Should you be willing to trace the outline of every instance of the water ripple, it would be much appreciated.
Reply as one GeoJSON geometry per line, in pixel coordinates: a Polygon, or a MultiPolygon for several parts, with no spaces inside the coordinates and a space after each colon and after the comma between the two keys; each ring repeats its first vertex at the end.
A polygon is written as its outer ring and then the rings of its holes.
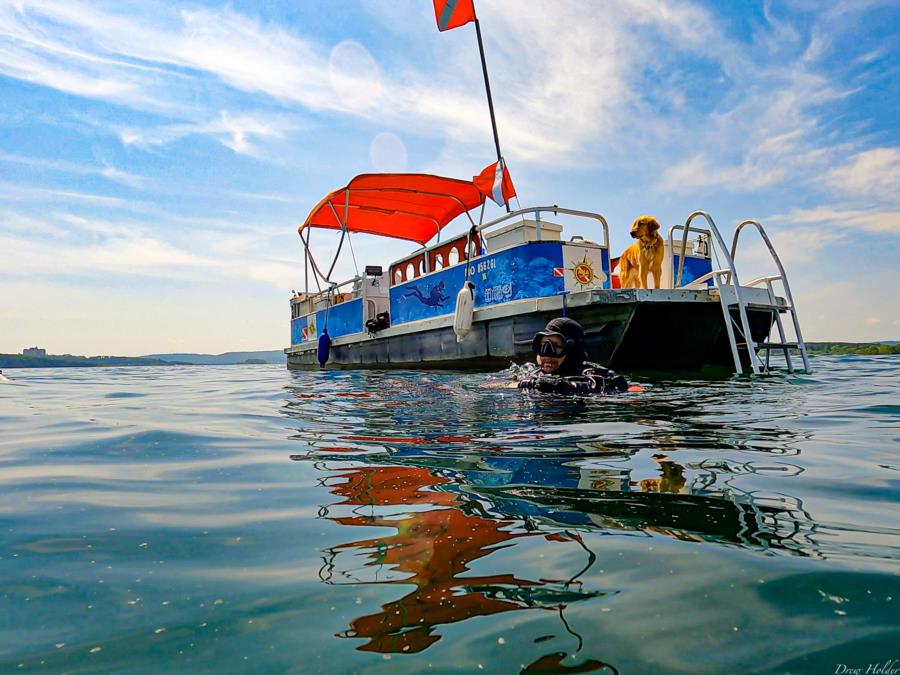
{"type": "Polygon", "coordinates": [[[18,370],[15,387],[0,388],[0,672],[240,670],[326,672],[516,671],[527,672],[833,672],[837,663],[865,665],[897,658],[900,544],[897,431],[900,360],[895,357],[819,357],[812,376],[706,380],[645,379],[643,394],[583,399],[526,394],[503,387],[510,375],[347,371],[289,372],[273,366],[18,370]]]}

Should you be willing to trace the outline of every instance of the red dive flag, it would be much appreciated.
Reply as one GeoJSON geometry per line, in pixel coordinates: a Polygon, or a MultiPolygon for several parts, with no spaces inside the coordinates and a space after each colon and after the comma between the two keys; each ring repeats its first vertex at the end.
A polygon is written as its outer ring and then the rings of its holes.
{"type": "Polygon", "coordinates": [[[438,30],[443,31],[459,27],[468,23],[476,20],[474,5],[474,0],[433,0],[438,30]]]}
{"type": "Polygon", "coordinates": [[[473,182],[480,192],[494,200],[499,205],[506,205],[511,197],[516,196],[516,192],[504,160],[501,159],[487,167],[477,176],[473,177],[473,182]]]}

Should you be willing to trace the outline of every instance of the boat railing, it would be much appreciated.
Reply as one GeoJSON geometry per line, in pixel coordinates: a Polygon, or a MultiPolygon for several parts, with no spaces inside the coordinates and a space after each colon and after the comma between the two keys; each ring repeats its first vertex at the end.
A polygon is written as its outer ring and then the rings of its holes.
{"type": "Polygon", "coordinates": [[[332,304],[339,304],[342,302],[360,297],[362,293],[362,287],[363,277],[358,275],[338,283],[336,282],[330,282],[327,288],[321,290],[313,293],[305,294],[298,294],[291,299],[294,304],[310,303],[310,310],[315,312],[317,303],[324,300],[332,304]],[[349,293],[338,291],[341,289],[353,285],[349,293]]]}
{"type": "MultiPolygon", "coordinates": [[[[447,241],[420,248],[410,254],[391,263],[389,270],[390,285],[394,286],[448,267],[463,263],[490,252],[489,233],[481,234],[487,229],[525,215],[534,214],[536,236],[537,240],[541,241],[541,213],[563,214],[595,220],[600,223],[603,236],[603,247],[609,250],[609,234],[607,221],[601,214],[552,206],[541,206],[522,209],[513,211],[487,223],[475,225],[466,232],[447,241]]],[[[576,236],[570,241],[585,238],[576,236]]]]}
{"type": "Polygon", "coordinates": [[[603,235],[603,247],[609,249],[609,228],[605,217],[598,213],[576,210],[554,206],[531,207],[512,211],[486,223],[479,225],[475,229],[479,232],[516,218],[531,214],[535,215],[537,237],[540,241],[541,233],[541,225],[540,214],[545,213],[560,214],[591,219],[599,221],[603,235]]]}
{"type": "Polygon", "coordinates": [[[705,274],[692,280],[688,283],[680,287],[686,289],[703,288],[707,287],[707,281],[714,280],[715,276],[726,275],[730,272],[726,269],[717,269],[705,274]]]}
{"type": "MultiPolygon", "coordinates": [[[[694,251],[688,251],[687,246],[689,241],[688,236],[691,232],[697,234],[700,241],[700,250],[696,252],[705,257],[712,257],[712,252],[710,249],[709,241],[712,235],[710,230],[696,227],[687,227],[680,225],[675,225],[670,228],[668,232],[668,250],[672,256],[679,256],[679,263],[677,271],[672,271],[674,279],[673,282],[673,287],[680,287],[683,274],[685,257],[690,253],[694,253],[694,251]],[[676,248],[674,240],[674,236],[677,231],[683,231],[683,235],[681,239],[680,247],[676,248]]],[[[711,278],[707,275],[704,280],[708,280],[711,278]]],[[[694,285],[695,281],[693,281],[688,285],[694,285]]]]}
{"type": "Polygon", "coordinates": [[[750,281],[745,283],[745,287],[755,287],[760,286],[765,283],[767,287],[771,287],[773,282],[781,280],[783,278],[779,275],[773,275],[769,276],[764,276],[756,278],[750,281]]]}
{"type": "Polygon", "coordinates": [[[438,242],[430,246],[422,247],[403,257],[397,259],[389,265],[390,286],[393,286],[442,269],[460,264],[478,256],[483,242],[478,235],[473,241],[471,231],[454,236],[445,242],[438,242]]]}
{"type": "MultiPolygon", "coordinates": [[[[711,233],[725,261],[729,275],[726,282],[733,283],[738,289],[740,286],[733,258],[723,238],[711,216],[705,211],[699,210],[691,213],[685,222],[684,226],[675,226],[683,230],[680,248],[683,254],[687,247],[688,235],[690,231],[701,231],[696,228],[691,228],[691,224],[696,218],[701,217],[706,220],[709,229],[703,232],[711,233]]],[[[676,273],[674,287],[681,287],[685,256],[681,254],[678,269],[676,273]]],[[[694,280],[692,284],[698,281],[694,280]]]]}

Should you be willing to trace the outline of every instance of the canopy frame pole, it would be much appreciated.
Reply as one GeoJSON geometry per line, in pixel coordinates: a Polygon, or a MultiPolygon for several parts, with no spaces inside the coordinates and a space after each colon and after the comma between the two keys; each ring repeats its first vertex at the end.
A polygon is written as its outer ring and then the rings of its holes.
{"type": "MultiPolygon", "coordinates": [[[[485,85],[492,127],[498,162],[503,162],[500,145],[496,121],[487,68],[479,20],[476,18],[474,20],[485,85]]],[[[507,213],[511,212],[508,202],[505,205],[507,213]]]]}
{"type": "Polygon", "coordinates": [[[345,188],[345,193],[344,216],[342,224],[342,229],[346,230],[349,216],[349,188],[345,188]]]}
{"type": "Polygon", "coordinates": [[[304,245],[304,267],[305,289],[305,293],[308,297],[309,293],[309,256],[308,247],[301,233],[301,241],[304,245]]]}
{"type": "Polygon", "coordinates": [[[332,261],[328,272],[324,280],[329,284],[333,283],[329,280],[333,271],[340,253],[344,241],[347,235],[346,230],[344,230],[339,241],[337,250],[334,257],[332,261]]]}
{"type": "Polygon", "coordinates": [[[348,215],[349,190],[345,190],[345,208],[343,222],[339,217],[333,204],[329,199],[328,203],[337,222],[340,223],[342,234],[334,257],[325,280],[327,283],[332,284],[330,278],[340,254],[341,249],[347,234],[346,224],[348,215]]]}
{"type": "Polygon", "coordinates": [[[352,237],[348,231],[347,240],[350,247],[351,255],[353,260],[355,272],[357,277],[359,276],[359,272],[358,265],[357,261],[355,257],[355,253],[352,244],[352,237]]]}
{"type": "MultiPolygon", "coordinates": [[[[307,231],[307,237],[304,244],[308,258],[311,263],[318,292],[321,292],[322,288],[319,282],[319,277],[323,278],[309,247],[309,239],[310,235],[307,231]]],[[[303,236],[301,231],[301,240],[303,240],[303,236]]],[[[308,228],[309,231],[312,228],[308,228]]]]}
{"type": "Polygon", "coordinates": [[[347,230],[347,240],[350,247],[352,257],[356,276],[359,277],[359,270],[352,244],[352,239],[351,234],[347,228],[347,222],[349,218],[349,188],[345,190],[345,201],[344,220],[342,226],[343,230],[347,230]]]}

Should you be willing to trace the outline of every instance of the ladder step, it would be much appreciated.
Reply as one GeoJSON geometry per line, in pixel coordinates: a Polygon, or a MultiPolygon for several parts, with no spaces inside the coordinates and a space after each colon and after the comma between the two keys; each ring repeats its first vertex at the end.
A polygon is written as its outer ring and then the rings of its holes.
{"type": "Polygon", "coordinates": [[[799,344],[795,342],[779,343],[766,342],[762,342],[755,345],[759,348],[788,348],[799,349],[799,344]]]}
{"type": "MultiPolygon", "coordinates": [[[[749,303],[750,302],[744,304],[747,309],[771,311],[777,311],[780,313],[785,313],[791,311],[792,307],[788,305],[776,305],[757,303],[749,303]]],[[[729,304],[729,309],[738,309],[738,303],[734,302],[734,303],[729,304]]]]}

